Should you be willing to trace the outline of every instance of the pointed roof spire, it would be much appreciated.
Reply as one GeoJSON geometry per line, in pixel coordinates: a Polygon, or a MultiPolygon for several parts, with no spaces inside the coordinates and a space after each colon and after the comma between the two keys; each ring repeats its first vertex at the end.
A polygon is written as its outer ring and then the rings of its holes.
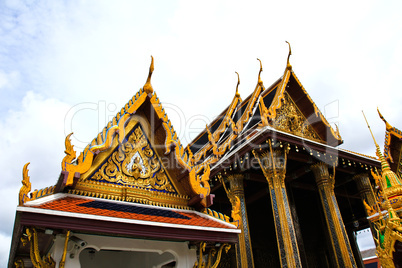
{"type": "Polygon", "coordinates": [[[290,63],[290,56],[292,55],[291,51],[291,47],[289,42],[288,41],[284,41],[288,44],[289,48],[289,51],[287,61],[287,66],[286,68],[290,70],[292,69],[292,67],[290,63]]]}
{"type": "Polygon", "coordinates": [[[240,80],[238,72],[234,72],[236,73],[238,77],[238,81],[236,87],[236,92],[235,96],[238,97],[240,97],[240,95],[238,91],[238,87],[240,83],[240,80]]]}
{"type": "Polygon", "coordinates": [[[393,128],[385,119],[380,112],[378,107],[377,106],[377,111],[380,117],[386,125],[386,128],[388,131],[392,129],[393,128]]]}
{"type": "Polygon", "coordinates": [[[260,77],[262,71],[263,71],[261,60],[258,58],[257,59],[260,63],[260,68],[258,78],[258,84],[262,85],[263,83],[261,79],[261,75],[260,77]]]}
{"type": "Polygon", "coordinates": [[[382,154],[380,148],[375,139],[367,120],[365,116],[363,111],[362,111],[366,122],[371,134],[375,144],[376,148],[376,153],[381,162],[382,176],[382,180],[385,186],[386,184],[386,190],[384,193],[388,196],[392,196],[401,195],[402,193],[402,184],[400,180],[396,174],[392,171],[388,163],[382,154]]]}
{"type": "Polygon", "coordinates": [[[143,89],[147,94],[151,94],[153,93],[153,89],[151,83],[151,77],[154,70],[154,59],[152,55],[151,56],[151,65],[150,65],[148,77],[146,82],[144,86],[143,85],[143,89]]]}
{"type": "Polygon", "coordinates": [[[381,152],[380,148],[376,141],[369,124],[367,120],[363,111],[362,110],[363,115],[370,132],[376,147],[376,154],[380,160],[381,162],[382,167],[382,171],[389,170],[390,170],[390,168],[387,162],[383,156],[381,152]]]}

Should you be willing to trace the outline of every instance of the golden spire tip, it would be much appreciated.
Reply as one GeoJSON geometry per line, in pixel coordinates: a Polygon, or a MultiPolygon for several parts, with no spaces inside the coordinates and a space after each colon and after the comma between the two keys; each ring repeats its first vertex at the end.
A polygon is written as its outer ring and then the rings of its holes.
{"type": "Polygon", "coordinates": [[[151,65],[150,65],[148,77],[146,82],[143,88],[143,89],[146,93],[151,94],[153,93],[153,89],[151,83],[151,77],[154,70],[154,59],[152,55],[151,56],[151,65]]]}
{"type": "Polygon", "coordinates": [[[260,68],[258,78],[258,83],[261,84],[262,84],[262,81],[260,76],[262,71],[263,71],[262,64],[261,60],[258,58],[257,59],[260,63],[260,68]]]}
{"type": "Polygon", "coordinates": [[[238,92],[238,87],[240,83],[240,80],[238,72],[234,72],[237,74],[238,78],[238,80],[236,88],[236,96],[239,97],[240,95],[238,92]]]}
{"type": "Polygon", "coordinates": [[[289,48],[289,51],[287,61],[287,68],[290,69],[293,67],[290,65],[290,56],[292,55],[291,50],[291,46],[289,42],[288,41],[284,41],[288,44],[289,48]]]}
{"type": "Polygon", "coordinates": [[[378,146],[378,145],[373,134],[370,126],[366,118],[363,109],[362,111],[363,115],[369,130],[376,146],[378,146]]]}
{"type": "Polygon", "coordinates": [[[386,126],[386,128],[389,132],[392,128],[392,127],[386,120],[382,115],[380,112],[378,107],[377,106],[377,111],[378,113],[380,118],[382,119],[386,126]]]}

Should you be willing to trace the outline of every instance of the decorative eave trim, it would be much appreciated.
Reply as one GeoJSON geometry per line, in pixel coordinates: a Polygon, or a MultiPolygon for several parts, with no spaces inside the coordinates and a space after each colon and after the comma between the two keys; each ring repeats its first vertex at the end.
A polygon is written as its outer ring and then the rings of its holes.
{"type": "Polygon", "coordinates": [[[276,118],[276,112],[282,105],[282,101],[284,97],[284,93],[292,71],[292,67],[289,60],[292,53],[291,52],[291,48],[290,43],[286,41],[289,47],[289,51],[287,59],[287,64],[283,75],[279,85],[272,102],[269,108],[266,107],[264,103],[263,98],[262,97],[260,103],[260,107],[262,126],[267,126],[269,125],[268,118],[272,121],[276,118]]]}
{"type": "MultiPolygon", "coordinates": [[[[214,143],[217,143],[221,137],[221,136],[229,126],[234,124],[232,118],[233,114],[237,107],[242,101],[241,97],[237,93],[234,97],[225,114],[221,116],[223,119],[221,123],[217,129],[212,133],[209,132],[209,128],[211,125],[206,127],[206,128],[207,129],[200,134],[205,134],[205,131],[208,132],[210,143],[208,143],[203,147],[195,154],[194,155],[194,162],[198,162],[204,155],[205,157],[206,152],[212,148],[214,143]]],[[[190,148],[189,146],[188,149],[190,148]]]]}
{"type": "Polygon", "coordinates": [[[278,130],[270,126],[266,126],[266,127],[255,129],[252,136],[243,136],[239,137],[238,143],[242,143],[242,145],[238,147],[234,150],[225,155],[221,158],[213,165],[211,165],[211,173],[214,174],[220,165],[229,159],[234,155],[243,150],[243,148],[251,144],[257,144],[258,139],[261,139],[261,136],[269,132],[275,132],[280,140],[279,136],[284,136],[296,140],[300,141],[300,143],[305,143],[312,146],[315,151],[314,147],[322,148],[322,151],[332,152],[340,157],[347,157],[339,154],[339,152],[349,155],[353,155],[354,157],[366,160],[370,162],[374,162],[380,166],[380,161],[374,157],[363,155],[325,144],[312,140],[303,138],[290,133],[278,130]]]}
{"type": "Polygon", "coordinates": [[[261,79],[261,73],[263,70],[261,61],[258,59],[260,63],[260,69],[258,77],[258,82],[255,89],[254,90],[243,113],[241,117],[236,123],[236,125],[237,133],[241,133],[243,130],[244,126],[248,121],[250,117],[253,113],[253,109],[261,94],[265,89],[263,83],[261,79]]]}
{"type": "MultiPolygon", "coordinates": [[[[261,104],[261,117],[265,119],[266,121],[268,117],[269,118],[273,121],[276,117],[276,111],[281,108],[285,90],[291,74],[292,73],[291,69],[287,68],[286,67],[284,74],[276,92],[272,102],[269,108],[266,107],[264,103],[262,97],[260,102],[261,104]]],[[[268,124],[268,120],[264,123],[268,124]]]]}
{"type": "Polygon", "coordinates": [[[190,210],[192,208],[188,206],[189,197],[183,195],[172,193],[166,193],[157,191],[153,191],[147,188],[143,188],[138,186],[132,186],[114,185],[114,187],[110,187],[111,184],[88,180],[86,181],[79,181],[74,189],[70,189],[68,193],[76,195],[92,197],[97,197],[109,200],[115,200],[143,204],[147,204],[160,207],[170,207],[190,210]]]}

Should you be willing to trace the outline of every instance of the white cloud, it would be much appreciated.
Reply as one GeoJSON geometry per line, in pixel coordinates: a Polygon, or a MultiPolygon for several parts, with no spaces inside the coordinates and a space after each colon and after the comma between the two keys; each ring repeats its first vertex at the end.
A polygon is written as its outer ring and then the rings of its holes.
{"type": "Polygon", "coordinates": [[[11,237],[8,235],[4,235],[4,234],[0,232],[0,263],[1,267],[7,267],[9,251],[11,242],[11,237]]]}
{"type": "Polygon", "coordinates": [[[0,92],[2,92],[3,90],[3,95],[4,94],[4,90],[8,89],[12,89],[16,87],[18,85],[19,79],[20,79],[19,74],[17,71],[5,72],[2,70],[0,70],[0,92]]]}
{"type": "Polygon", "coordinates": [[[21,110],[12,110],[5,114],[0,121],[0,128],[2,131],[0,134],[0,148],[2,148],[2,161],[0,161],[0,168],[2,171],[2,179],[1,202],[6,205],[0,208],[1,219],[0,229],[0,233],[10,235],[15,214],[15,210],[18,198],[18,192],[21,185],[22,173],[22,168],[25,163],[30,162],[29,171],[30,178],[32,185],[32,190],[46,187],[55,184],[60,173],[60,164],[63,157],[64,145],[64,124],[63,119],[69,107],[68,105],[56,99],[45,99],[39,95],[32,92],[28,92],[22,101],[21,110]]]}

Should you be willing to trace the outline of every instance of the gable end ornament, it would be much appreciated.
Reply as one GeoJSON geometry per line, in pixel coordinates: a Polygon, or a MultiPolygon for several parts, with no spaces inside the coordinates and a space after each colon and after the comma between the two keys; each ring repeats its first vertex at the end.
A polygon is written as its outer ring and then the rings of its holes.
{"type": "Polygon", "coordinates": [[[152,55],[151,56],[151,65],[150,65],[148,77],[146,82],[144,86],[143,87],[144,91],[148,94],[152,94],[154,90],[151,84],[151,77],[154,70],[154,59],[152,55]]]}
{"type": "Polygon", "coordinates": [[[124,139],[125,134],[124,128],[125,124],[132,114],[126,112],[119,120],[117,124],[110,127],[106,132],[105,139],[102,144],[97,144],[90,146],[88,150],[81,152],[78,158],[76,158],[76,153],[73,148],[70,137],[73,133],[66,136],[65,143],[66,149],[65,151],[66,155],[63,159],[61,164],[62,168],[62,173],[64,177],[62,182],[58,183],[58,190],[62,190],[66,186],[74,185],[74,178],[78,178],[83,174],[89,170],[92,165],[95,155],[111,147],[115,134],[119,135],[118,141],[121,145],[124,139]]]}
{"type": "Polygon", "coordinates": [[[288,41],[284,41],[288,44],[289,48],[289,51],[287,61],[287,65],[286,69],[291,70],[292,70],[292,65],[290,63],[290,56],[292,55],[291,50],[291,46],[289,42],[288,41]]]}

